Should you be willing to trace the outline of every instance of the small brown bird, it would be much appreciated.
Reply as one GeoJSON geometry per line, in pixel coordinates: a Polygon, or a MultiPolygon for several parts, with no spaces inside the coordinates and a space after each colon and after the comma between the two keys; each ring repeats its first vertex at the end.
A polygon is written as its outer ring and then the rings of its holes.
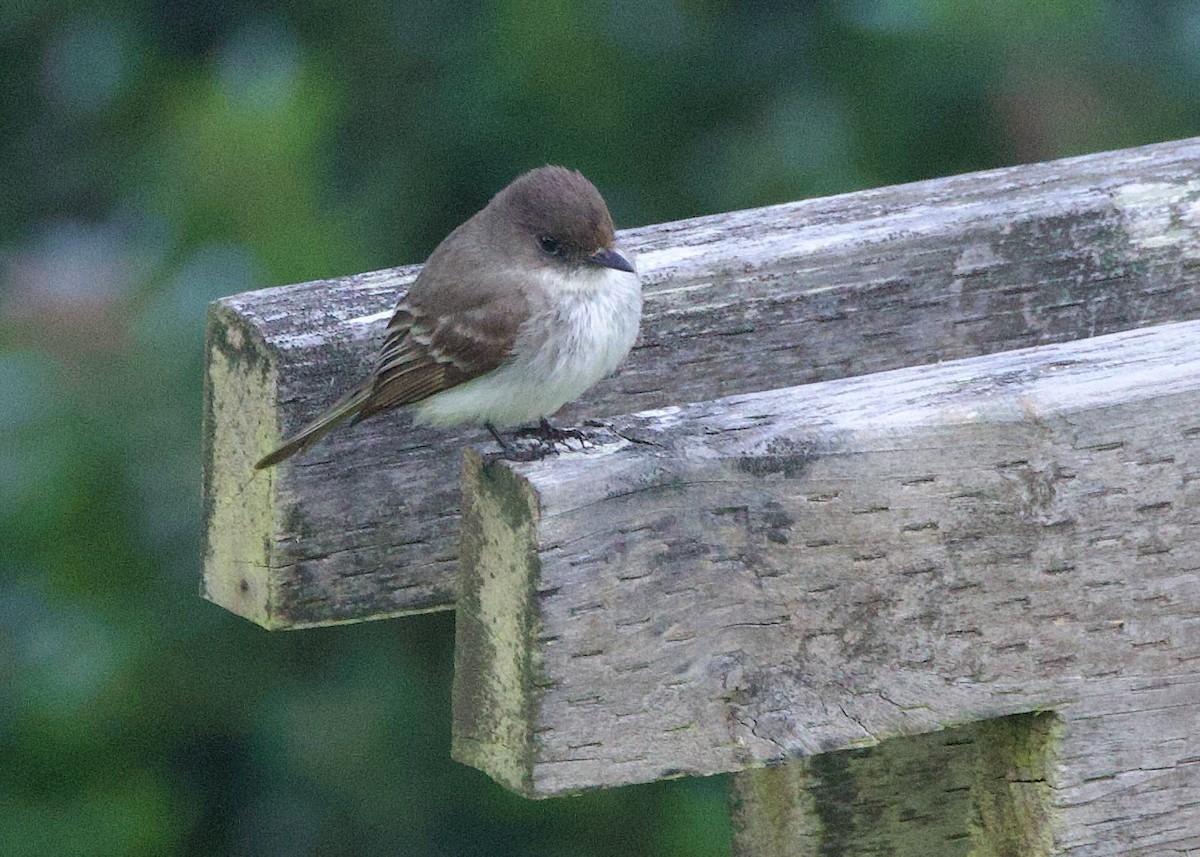
{"type": "Polygon", "coordinates": [[[381,411],[411,405],[417,425],[485,424],[502,446],[506,445],[495,429],[544,420],[614,370],[630,350],[639,330],[642,301],[640,284],[632,258],[615,245],[614,225],[601,194],[581,173],[556,166],[544,166],[521,175],[439,244],[393,314],[372,375],[254,466],[260,470],[307,449],[347,417],[353,424],[381,411]]]}

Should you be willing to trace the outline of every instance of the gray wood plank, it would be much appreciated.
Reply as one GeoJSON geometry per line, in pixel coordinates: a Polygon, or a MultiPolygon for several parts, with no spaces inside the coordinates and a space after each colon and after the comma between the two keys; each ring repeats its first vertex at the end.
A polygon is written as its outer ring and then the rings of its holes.
{"type": "MultiPolygon", "coordinates": [[[[1200,140],[1193,139],[628,230],[621,239],[638,252],[645,282],[646,314],[641,340],[624,368],[562,414],[566,422],[946,360],[1200,316],[1200,140]]],[[[270,628],[300,627],[449,607],[454,602],[458,533],[458,472],[462,447],[482,439],[480,431],[415,430],[402,415],[381,417],[333,435],[312,451],[270,472],[254,473],[250,464],[365,373],[390,309],[417,269],[410,267],[237,295],[217,302],[210,313],[205,416],[205,597],[270,628]]]]}
{"type": "Polygon", "coordinates": [[[747,770],[1010,715],[1049,711],[1057,716],[1049,781],[1054,854],[1187,853],[1200,835],[1200,481],[1200,322],[1194,321],[665,409],[612,420],[611,443],[529,465],[469,459],[464,484],[463,590],[458,611],[453,754],[523,794],[537,797],[676,776],[747,770]]]}

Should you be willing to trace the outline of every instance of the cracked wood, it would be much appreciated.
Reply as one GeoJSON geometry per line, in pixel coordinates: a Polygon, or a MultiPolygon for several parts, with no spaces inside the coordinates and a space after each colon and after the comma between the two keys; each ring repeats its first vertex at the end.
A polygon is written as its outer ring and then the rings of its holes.
{"type": "MultiPolygon", "coordinates": [[[[561,416],[565,422],[971,356],[1041,343],[1063,341],[1200,315],[1195,277],[1200,257],[1200,140],[1181,141],[628,230],[621,240],[638,252],[647,295],[642,337],[626,365],[561,416]]],[[[335,433],[308,454],[267,472],[253,473],[251,463],[366,373],[391,308],[417,270],[411,267],[236,295],[214,303],[209,319],[204,432],[205,597],[270,628],[300,627],[450,607],[455,599],[458,544],[458,472],[463,446],[483,440],[483,432],[413,429],[404,415],[386,415],[335,433]]]]}

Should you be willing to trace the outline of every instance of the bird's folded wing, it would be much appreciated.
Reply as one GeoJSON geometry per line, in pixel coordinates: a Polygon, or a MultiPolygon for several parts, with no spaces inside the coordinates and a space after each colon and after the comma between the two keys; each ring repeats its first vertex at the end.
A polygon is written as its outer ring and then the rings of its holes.
{"type": "Polygon", "coordinates": [[[526,311],[522,300],[509,293],[502,303],[492,294],[482,294],[469,306],[456,306],[452,312],[436,313],[402,300],[389,323],[387,335],[376,364],[372,392],[356,418],[356,422],[376,412],[415,402],[496,369],[510,353],[526,311]]]}

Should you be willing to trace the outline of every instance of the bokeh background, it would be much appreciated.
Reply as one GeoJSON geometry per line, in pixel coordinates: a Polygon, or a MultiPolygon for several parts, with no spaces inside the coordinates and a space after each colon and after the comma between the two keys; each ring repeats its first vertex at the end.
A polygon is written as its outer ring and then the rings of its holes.
{"type": "Polygon", "coordinates": [[[6,0],[0,7],[0,854],[13,855],[724,855],[730,850],[722,778],[681,781],[531,804],[449,760],[450,614],[271,635],[198,599],[202,338],[206,303],[233,292],[414,262],[519,171],[550,161],[581,168],[605,191],[619,225],[632,225],[1200,134],[1200,4],[1186,0],[863,0],[735,3],[730,0],[313,0],[293,3],[197,0],[6,0]]]}

